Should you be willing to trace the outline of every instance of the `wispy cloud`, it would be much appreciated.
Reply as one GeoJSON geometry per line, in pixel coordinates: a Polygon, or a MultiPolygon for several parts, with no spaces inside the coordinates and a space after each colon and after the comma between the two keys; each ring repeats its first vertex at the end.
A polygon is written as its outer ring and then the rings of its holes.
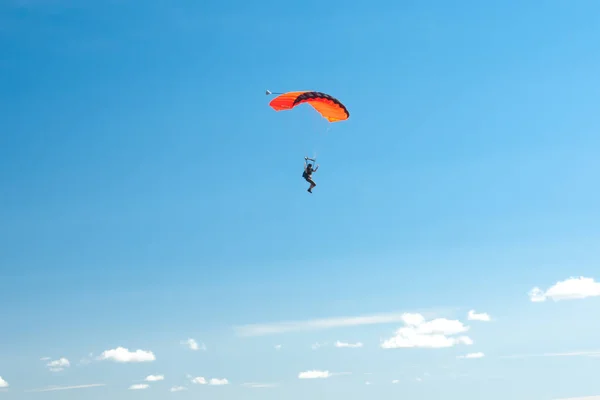
{"type": "Polygon", "coordinates": [[[216,386],[228,385],[229,383],[229,381],[227,379],[223,378],[221,379],[213,378],[209,380],[209,385],[216,386]]]}
{"type": "Polygon", "coordinates": [[[381,347],[385,349],[406,348],[446,348],[461,344],[469,345],[473,344],[472,339],[467,336],[453,336],[470,330],[463,323],[457,320],[449,320],[445,318],[440,318],[428,321],[420,314],[408,314],[403,314],[403,320],[405,326],[397,330],[395,336],[381,342],[381,347]]]}
{"type": "Polygon", "coordinates": [[[198,376],[200,377],[195,377],[191,379],[191,382],[195,384],[205,385],[208,383],[204,377],[198,376]]]}
{"type": "Polygon", "coordinates": [[[175,386],[170,389],[171,392],[176,392],[183,391],[187,390],[187,388],[182,386],[175,386]]]}
{"type": "Polygon", "coordinates": [[[347,327],[364,325],[385,324],[402,322],[404,313],[384,313],[380,314],[357,316],[350,316],[326,318],[301,321],[290,321],[260,324],[251,324],[235,327],[236,332],[240,336],[257,336],[286,333],[290,332],[320,330],[343,327],[347,327]]]}
{"type": "Polygon", "coordinates": [[[393,380],[392,379],[392,384],[398,384],[399,382],[399,380],[397,379],[393,380]]]}
{"type": "Polygon", "coordinates": [[[483,354],[485,353],[479,352],[475,353],[469,353],[465,355],[461,356],[457,356],[457,358],[462,359],[473,359],[482,358],[486,355],[483,354]]]}
{"type": "Polygon", "coordinates": [[[468,320],[472,320],[479,321],[487,322],[491,321],[491,318],[489,314],[485,313],[476,313],[475,310],[470,310],[468,313],[468,320]]]}
{"type": "Polygon", "coordinates": [[[145,378],[145,381],[150,382],[160,381],[164,380],[164,375],[150,375],[145,378]]]}
{"type": "Polygon", "coordinates": [[[149,385],[147,384],[134,384],[129,387],[129,390],[143,390],[149,388],[149,385]]]}
{"type": "Polygon", "coordinates": [[[338,341],[335,343],[335,347],[340,348],[359,348],[363,347],[363,343],[359,342],[355,343],[350,343],[338,341]]]}
{"type": "Polygon", "coordinates": [[[127,349],[122,347],[117,347],[119,348],[104,351],[99,358],[101,360],[109,360],[120,363],[136,363],[156,361],[155,355],[150,351],[141,350],[131,351],[127,349]]]}
{"type": "Polygon", "coordinates": [[[9,387],[8,381],[7,383],[2,377],[1,375],[0,378],[0,388],[5,388],[9,387]]]}
{"type": "Polygon", "coordinates": [[[204,343],[199,344],[196,340],[192,338],[188,338],[187,340],[182,340],[180,343],[187,346],[190,350],[196,351],[200,350],[205,351],[206,347],[204,343]]]}
{"type": "Polygon", "coordinates": [[[279,345],[275,345],[274,347],[276,350],[280,350],[282,347],[282,345],[278,344],[279,345]]]}
{"type": "Polygon", "coordinates": [[[312,344],[311,346],[312,350],[315,350],[319,349],[319,348],[327,345],[327,343],[317,343],[319,342],[312,344]]]}
{"type": "Polygon", "coordinates": [[[42,392],[55,391],[66,390],[81,389],[97,387],[105,386],[107,384],[85,384],[87,385],[65,386],[51,386],[46,388],[29,390],[26,392],[42,392]]]}
{"type": "Polygon", "coordinates": [[[274,383],[259,383],[252,382],[248,383],[244,383],[243,385],[244,387],[253,388],[273,388],[278,386],[278,384],[274,383]]]}
{"type": "Polygon", "coordinates": [[[79,365],[87,365],[91,363],[92,363],[93,359],[93,353],[89,353],[88,357],[85,357],[80,360],[78,364],[79,365]]]}
{"type": "Polygon", "coordinates": [[[581,299],[600,296],[600,283],[596,282],[593,278],[579,277],[580,278],[571,277],[571,278],[558,282],[545,291],[535,286],[528,294],[532,302],[543,302],[550,298],[555,301],[566,300],[581,299]]]}
{"type": "Polygon", "coordinates": [[[50,371],[54,372],[58,372],[62,371],[66,368],[70,367],[70,363],[68,359],[67,359],[63,357],[59,359],[52,361],[46,364],[50,371]]]}
{"type": "Polygon", "coordinates": [[[500,356],[500,358],[509,359],[518,359],[538,357],[568,357],[579,356],[596,357],[600,356],[600,350],[593,350],[591,351],[564,352],[558,353],[550,353],[528,354],[521,354],[504,356],[500,356]]]}

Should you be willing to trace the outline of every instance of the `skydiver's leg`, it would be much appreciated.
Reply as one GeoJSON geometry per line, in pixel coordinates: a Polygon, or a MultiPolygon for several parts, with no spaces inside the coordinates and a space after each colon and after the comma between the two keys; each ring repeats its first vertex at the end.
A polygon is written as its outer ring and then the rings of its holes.
{"type": "Polygon", "coordinates": [[[307,190],[311,193],[312,193],[312,189],[316,186],[316,183],[311,179],[313,178],[308,178],[307,180],[310,184],[310,188],[307,190]]]}

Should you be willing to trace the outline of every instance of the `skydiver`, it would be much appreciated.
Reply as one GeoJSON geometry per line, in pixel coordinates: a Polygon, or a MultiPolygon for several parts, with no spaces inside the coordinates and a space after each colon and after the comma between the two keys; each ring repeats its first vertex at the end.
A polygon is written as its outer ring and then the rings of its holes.
{"type": "Polygon", "coordinates": [[[316,185],[312,178],[312,173],[317,171],[319,167],[318,165],[313,170],[313,167],[311,163],[307,163],[308,157],[305,157],[305,164],[304,171],[302,176],[306,181],[310,183],[310,186],[307,191],[312,194],[312,190],[316,185]]]}

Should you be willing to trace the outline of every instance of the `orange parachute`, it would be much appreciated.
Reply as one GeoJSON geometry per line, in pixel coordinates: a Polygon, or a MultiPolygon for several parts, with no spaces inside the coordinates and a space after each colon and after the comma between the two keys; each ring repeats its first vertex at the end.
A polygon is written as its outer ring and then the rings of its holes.
{"type": "MultiPolygon", "coordinates": [[[[330,122],[337,122],[349,119],[349,113],[345,106],[337,99],[325,93],[314,91],[296,91],[292,92],[282,93],[277,97],[272,100],[269,104],[275,111],[289,110],[301,104],[306,103],[310,105],[326,119],[330,122]]],[[[272,94],[268,90],[266,94],[272,94]]]]}

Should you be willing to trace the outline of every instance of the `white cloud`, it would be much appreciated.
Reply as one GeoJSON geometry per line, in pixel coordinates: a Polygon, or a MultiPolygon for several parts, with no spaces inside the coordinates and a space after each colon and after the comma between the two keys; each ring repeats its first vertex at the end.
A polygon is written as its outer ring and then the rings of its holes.
{"type": "Polygon", "coordinates": [[[63,370],[66,368],[70,367],[70,363],[68,359],[67,359],[63,357],[62,358],[50,362],[46,364],[50,371],[55,372],[59,372],[63,370]]]}
{"type": "Polygon", "coordinates": [[[188,339],[180,342],[182,343],[180,344],[187,345],[191,350],[196,351],[200,350],[205,351],[206,347],[204,343],[203,343],[199,345],[196,341],[195,339],[191,338],[188,339]]]}
{"type": "Polygon", "coordinates": [[[122,347],[117,347],[119,348],[104,351],[99,358],[101,360],[110,360],[121,363],[129,363],[150,362],[156,360],[155,355],[151,351],[139,350],[132,352],[127,349],[122,347]]]}
{"type": "Polygon", "coordinates": [[[244,383],[243,386],[251,388],[271,388],[279,386],[277,384],[269,383],[258,383],[252,382],[250,383],[244,383]]]}
{"type": "Polygon", "coordinates": [[[204,385],[208,383],[204,377],[196,377],[191,379],[191,382],[195,384],[199,384],[204,385]]]}
{"type": "Polygon", "coordinates": [[[459,356],[456,358],[463,359],[473,359],[482,358],[486,355],[483,354],[485,353],[479,352],[475,353],[469,353],[463,356],[459,356]]]}
{"type": "Polygon", "coordinates": [[[147,384],[134,384],[129,387],[129,390],[143,390],[148,388],[150,386],[147,384]]]}
{"type": "Polygon", "coordinates": [[[491,318],[488,313],[476,313],[475,310],[470,310],[468,313],[468,319],[471,320],[481,321],[488,322],[492,319],[491,318]]]}
{"type": "Polygon", "coordinates": [[[297,331],[305,331],[364,325],[383,324],[400,322],[404,321],[404,313],[388,313],[386,314],[377,314],[373,315],[337,317],[300,321],[290,321],[262,324],[252,324],[241,326],[235,328],[239,336],[257,336],[273,334],[278,334],[297,331]]]}
{"type": "Polygon", "coordinates": [[[275,345],[274,347],[276,350],[280,350],[282,347],[282,345],[278,344],[279,345],[275,345]]]}
{"type": "Polygon", "coordinates": [[[150,382],[160,381],[164,380],[164,375],[150,375],[145,378],[145,381],[150,382]]]}
{"type": "Polygon", "coordinates": [[[301,379],[319,379],[328,378],[332,376],[332,375],[329,371],[311,370],[310,371],[306,371],[299,373],[298,378],[301,379]]]}
{"type": "Polygon", "coordinates": [[[591,351],[565,352],[559,353],[551,353],[529,354],[520,354],[514,355],[502,356],[499,358],[514,359],[519,359],[535,357],[562,357],[579,356],[596,357],[600,356],[600,350],[593,350],[591,351]]]}
{"type": "Polygon", "coordinates": [[[84,384],[86,385],[66,386],[51,386],[46,388],[40,389],[27,390],[29,391],[27,392],[43,392],[52,391],[69,390],[78,389],[89,388],[105,386],[107,384],[84,384]]]}
{"type": "Polygon", "coordinates": [[[457,320],[449,320],[445,318],[440,318],[428,321],[420,314],[405,314],[403,320],[405,326],[397,330],[395,336],[383,341],[380,346],[385,349],[402,348],[440,348],[451,347],[460,344],[470,345],[474,343],[469,337],[463,336],[451,337],[458,334],[466,332],[470,329],[461,322],[457,320]]]}
{"type": "Polygon", "coordinates": [[[9,387],[9,385],[2,377],[1,375],[0,378],[0,388],[5,388],[9,387]]]}
{"type": "Polygon", "coordinates": [[[571,277],[571,278],[558,282],[545,291],[541,290],[539,287],[535,287],[528,293],[531,301],[534,302],[543,302],[549,299],[556,301],[564,300],[583,299],[589,297],[593,297],[600,296],[600,283],[595,282],[593,278],[578,277],[580,278],[571,277]]]}
{"type": "Polygon", "coordinates": [[[365,385],[371,385],[371,382],[367,381],[366,380],[365,385]]]}
{"type": "Polygon", "coordinates": [[[349,343],[337,341],[335,344],[335,347],[342,348],[359,348],[363,347],[363,343],[359,342],[355,343],[349,343]]]}
{"type": "Polygon", "coordinates": [[[184,391],[188,389],[182,386],[175,386],[170,389],[171,392],[175,392],[184,391]]]}
{"type": "Polygon", "coordinates": [[[399,382],[400,381],[396,379],[392,381],[392,384],[398,384],[399,382]]]}
{"type": "Polygon", "coordinates": [[[318,343],[318,342],[311,345],[311,348],[314,350],[320,349],[319,348],[324,346],[327,344],[325,343],[318,343]]]}
{"type": "Polygon", "coordinates": [[[218,386],[225,385],[229,384],[228,380],[224,378],[222,379],[213,378],[209,380],[209,385],[218,386]]]}
{"type": "Polygon", "coordinates": [[[543,291],[538,287],[534,287],[528,294],[532,302],[543,302],[547,299],[543,291]]]}

